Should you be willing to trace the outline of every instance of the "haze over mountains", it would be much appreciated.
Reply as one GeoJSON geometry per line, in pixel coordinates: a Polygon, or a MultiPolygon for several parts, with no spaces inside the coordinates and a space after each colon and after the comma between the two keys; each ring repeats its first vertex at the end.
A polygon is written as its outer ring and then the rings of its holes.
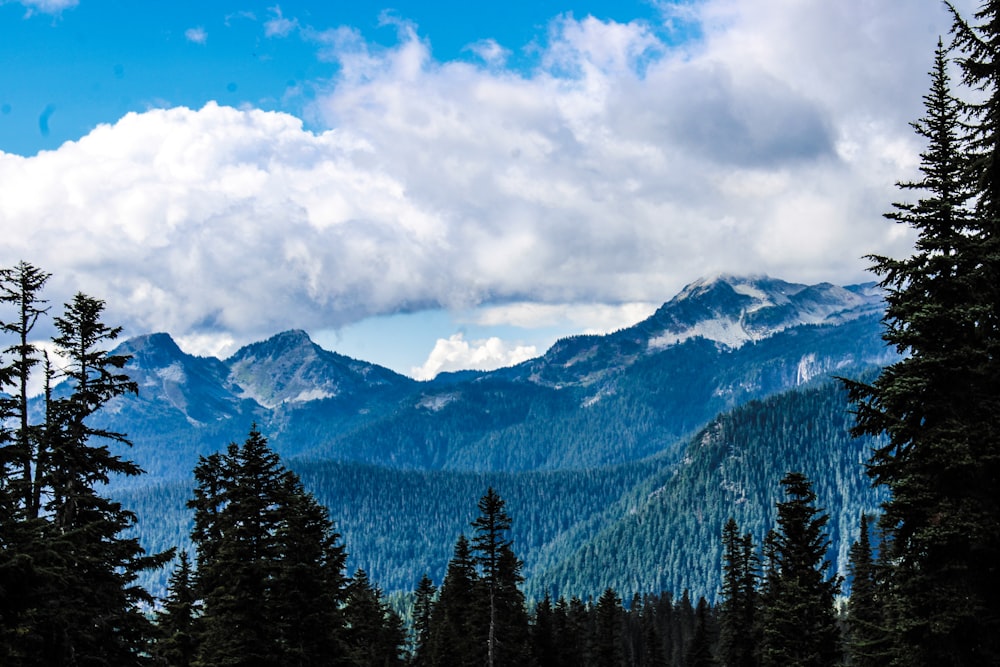
{"type": "Polygon", "coordinates": [[[140,386],[140,395],[117,398],[102,417],[110,427],[129,433],[136,446],[127,453],[150,473],[136,482],[120,481],[116,492],[138,506],[143,537],[153,549],[185,541],[183,502],[197,457],[243,439],[254,422],[331,511],[356,565],[364,566],[386,590],[409,590],[423,571],[440,574],[481,493],[492,483],[510,502],[516,549],[526,563],[529,591],[558,585],[565,594],[599,594],[601,584],[626,583],[620,593],[653,591],[642,587],[694,585],[696,572],[709,587],[720,524],[699,520],[697,530],[673,526],[667,542],[642,532],[669,515],[683,521],[681,508],[713,507],[716,514],[741,514],[751,529],[765,529],[784,465],[797,465],[816,475],[820,498],[836,516],[831,554],[838,561],[860,509],[875,505],[861,466],[867,444],[847,438],[847,404],[830,375],[859,376],[895,358],[880,339],[882,298],[875,286],[800,285],[762,276],[719,276],[694,282],[641,323],[606,336],[577,336],[560,340],[540,357],[497,371],[450,373],[423,383],[319,347],[303,331],[287,331],[245,347],[226,360],[185,355],[166,333],[127,340],[118,351],[134,356],[127,369],[140,386]],[[742,477],[713,480],[733,443],[753,432],[739,465],[742,477]],[[622,552],[622,540],[632,545],[621,573],[595,553],[622,552]],[[696,476],[691,466],[705,456],[719,460],[696,476]],[[677,549],[704,554],[696,563],[678,560],[677,549]],[[810,399],[779,398],[790,392],[810,399]]]}

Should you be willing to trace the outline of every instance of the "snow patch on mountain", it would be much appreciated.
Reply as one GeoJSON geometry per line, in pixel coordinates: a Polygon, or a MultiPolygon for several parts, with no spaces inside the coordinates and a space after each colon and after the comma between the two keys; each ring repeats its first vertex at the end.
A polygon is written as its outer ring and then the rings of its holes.
{"type": "Polygon", "coordinates": [[[336,392],[327,391],[320,388],[310,388],[302,391],[297,395],[287,400],[286,402],[293,403],[301,403],[318,400],[333,398],[337,395],[336,392]]]}
{"type": "Polygon", "coordinates": [[[447,394],[425,395],[421,399],[417,404],[417,408],[422,408],[432,412],[438,412],[451,403],[458,399],[458,394],[454,393],[447,394]]]}
{"type": "Polygon", "coordinates": [[[186,375],[180,361],[176,361],[167,366],[156,370],[156,375],[162,380],[166,382],[183,383],[186,379],[186,375]]]}
{"type": "Polygon", "coordinates": [[[700,337],[715,341],[731,348],[737,348],[749,341],[759,338],[745,328],[741,322],[726,318],[719,318],[701,322],[696,325],[679,332],[666,332],[649,340],[648,345],[648,351],[654,352],[683,342],[690,339],[700,337]]]}

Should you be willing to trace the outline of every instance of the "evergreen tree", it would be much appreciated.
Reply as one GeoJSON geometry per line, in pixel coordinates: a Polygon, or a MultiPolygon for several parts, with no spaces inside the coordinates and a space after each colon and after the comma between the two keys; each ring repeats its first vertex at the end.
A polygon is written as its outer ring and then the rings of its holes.
{"type": "Polygon", "coordinates": [[[205,606],[196,665],[336,665],[343,657],[343,618],[340,610],[344,597],[344,551],[325,511],[302,487],[296,475],[285,469],[255,425],[242,446],[232,442],[225,452],[202,457],[195,469],[196,488],[189,506],[195,511],[192,539],[197,549],[196,589],[205,606]]]}
{"type": "Polygon", "coordinates": [[[589,655],[587,649],[590,628],[589,615],[586,606],[580,598],[574,596],[568,602],[562,597],[557,601],[553,611],[556,642],[557,667],[571,667],[588,664],[589,655]]]}
{"type": "Polygon", "coordinates": [[[485,636],[481,631],[480,614],[476,614],[476,592],[480,586],[468,540],[461,534],[455,545],[453,557],[449,563],[438,597],[431,614],[429,664],[442,667],[453,665],[457,667],[481,667],[486,658],[485,636]]]}
{"type": "Polygon", "coordinates": [[[712,652],[711,610],[705,598],[701,597],[696,608],[694,634],[686,652],[685,661],[686,667],[712,667],[716,664],[712,652]]]}
{"type": "MultiPolygon", "coordinates": [[[[45,524],[42,562],[51,569],[37,594],[46,596],[35,614],[35,628],[42,643],[37,655],[42,664],[139,664],[145,661],[154,627],[139,608],[153,603],[151,596],[135,583],[140,572],[160,567],[172,557],[172,552],[147,556],[136,539],[121,536],[135,523],[136,515],[98,493],[97,487],[108,482],[112,474],[135,476],[142,472],[135,464],[112,453],[104,442],[110,440],[130,444],[124,434],[93,427],[88,419],[115,397],[136,392],[136,385],[121,370],[129,357],[109,354],[103,346],[119,337],[120,327],[108,327],[101,320],[105,302],[78,293],[54,322],[58,335],[52,340],[62,360],[60,395],[54,398],[50,388],[46,389],[45,422],[39,429],[37,452],[46,452],[39,479],[45,524]]],[[[47,370],[49,381],[54,372],[47,370]]]]}
{"type": "Polygon", "coordinates": [[[536,662],[540,665],[557,665],[559,660],[556,636],[555,619],[555,612],[552,606],[550,594],[546,593],[542,600],[535,606],[534,621],[531,627],[531,634],[532,654],[536,662]]]}
{"type": "Polygon", "coordinates": [[[13,268],[0,269],[0,303],[13,304],[16,317],[10,322],[0,322],[0,330],[14,337],[14,342],[4,351],[12,357],[10,364],[0,372],[0,411],[5,421],[9,420],[15,424],[11,445],[0,444],[0,464],[4,469],[0,485],[9,486],[26,519],[38,518],[41,500],[41,479],[44,462],[44,453],[37,450],[38,438],[29,418],[28,386],[33,372],[42,359],[39,351],[30,339],[38,319],[49,311],[40,295],[51,275],[22,260],[13,268]],[[9,476],[8,465],[17,465],[20,476],[9,476]],[[9,387],[13,392],[3,391],[9,387]]]}
{"type": "Polygon", "coordinates": [[[801,473],[791,472],[782,479],[787,500],[778,503],[778,530],[770,533],[765,543],[765,555],[768,562],[762,608],[761,664],[765,667],[791,665],[806,667],[824,667],[837,664],[839,636],[833,598],[839,591],[839,579],[826,580],[823,576],[829,565],[824,559],[829,545],[824,530],[829,517],[814,506],[815,496],[810,483],[801,473]]]}
{"type": "Polygon", "coordinates": [[[720,662],[726,667],[752,667],[756,664],[757,642],[755,637],[757,598],[757,563],[751,534],[741,536],[735,519],[730,518],[723,529],[723,583],[719,608],[720,644],[720,662]]]}
{"type": "Polygon", "coordinates": [[[1000,251],[997,226],[1000,221],[1000,123],[1000,2],[989,0],[975,16],[980,25],[970,25],[955,12],[954,41],[965,84],[978,97],[975,103],[963,103],[953,96],[947,70],[947,51],[938,43],[924,117],[912,125],[927,146],[921,154],[921,179],[900,187],[921,193],[916,203],[897,203],[888,218],[913,228],[918,233],[913,256],[900,260],[873,255],[873,268],[886,292],[885,340],[906,356],[886,369],[872,385],[848,384],[857,407],[855,434],[887,434],[887,443],[873,452],[869,473],[892,492],[881,518],[892,568],[890,579],[892,631],[899,663],[917,665],[971,665],[1000,663],[1000,582],[996,564],[1000,559],[996,484],[1000,471],[1000,323],[1000,251]]]}
{"type": "Polygon", "coordinates": [[[348,649],[348,664],[357,667],[389,667],[403,664],[401,653],[405,638],[402,621],[396,613],[382,599],[381,591],[370,583],[366,572],[359,567],[348,585],[345,609],[347,626],[345,638],[348,649]]]}
{"type": "Polygon", "coordinates": [[[876,575],[876,565],[869,536],[867,515],[862,514],[859,539],[851,547],[849,553],[849,572],[851,579],[851,592],[847,608],[848,633],[846,646],[850,664],[855,667],[875,667],[886,664],[891,660],[887,653],[888,641],[884,625],[885,621],[878,588],[879,584],[876,575]]]}
{"type": "Polygon", "coordinates": [[[413,647],[411,665],[422,666],[428,663],[427,655],[430,650],[431,617],[436,589],[426,572],[419,581],[415,594],[413,616],[413,632],[412,643],[413,647]]]}
{"type": "Polygon", "coordinates": [[[641,606],[639,623],[642,633],[642,649],[639,663],[645,667],[667,667],[667,652],[664,640],[664,634],[661,628],[662,624],[659,618],[659,613],[650,596],[646,596],[641,606]]]}
{"type": "Polygon", "coordinates": [[[486,664],[490,666],[519,664],[527,658],[529,633],[524,597],[519,587],[523,580],[521,573],[522,564],[512,550],[512,543],[506,536],[513,522],[504,510],[505,501],[490,487],[478,503],[480,514],[472,523],[475,533],[472,543],[473,552],[481,573],[481,583],[485,597],[483,608],[488,612],[486,664]]]}
{"type": "Polygon", "coordinates": [[[604,592],[599,599],[594,611],[594,633],[591,646],[591,654],[594,664],[603,667],[617,667],[625,664],[623,648],[623,636],[624,612],[621,605],[621,600],[613,589],[609,587],[604,592]]]}
{"type": "Polygon", "coordinates": [[[194,590],[193,575],[187,553],[181,550],[178,563],[169,580],[167,596],[160,611],[156,614],[156,622],[159,636],[155,650],[156,658],[170,667],[188,667],[192,664],[196,649],[197,624],[200,612],[200,605],[194,590]]]}

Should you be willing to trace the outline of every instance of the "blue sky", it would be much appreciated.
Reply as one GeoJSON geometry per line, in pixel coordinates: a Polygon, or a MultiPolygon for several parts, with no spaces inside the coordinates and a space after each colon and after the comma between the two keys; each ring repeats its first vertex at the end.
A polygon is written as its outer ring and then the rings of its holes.
{"type": "Polygon", "coordinates": [[[0,226],[5,238],[0,264],[26,259],[53,272],[51,299],[57,303],[78,288],[107,300],[110,315],[132,334],[168,330],[189,352],[226,355],[239,345],[290,328],[305,328],[324,346],[423,378],[441,370],[502,365],[541,353],[561,334],[611,331],[643,318],[690,281],[717,272],[766,273],[791,280],[847,283],[868,280],[864,253],[907,253],[910,235],[880,218],[897,195],[892,183],[913,175],[920,147],[906,123],[918,116],[937,35],[947,33],[948,17],[935,0],[724,0],[495,3],[426,2],[132,3],[95,0],[0,1],[0,226]]]}
{"type": "Polygon", "coordinates": [[[412,23],[427,40],[436,59],[481,61],[470,46],[491,39],[511,50],[510,65],[531,68],[539,45],[545,42],[550,21],[561,14],[590,15],[606,20],[659,22],[663,12],[651,2],[554,2],[474,3],[451,1],[228,3],[208,2],[130,3],[101,0],[52,0],[38,3],[0,2],[0,54],[5,64],[0,102],[0,147],[7,152],[31,155],[85,135],[98,123],[112,123],[129,111],[141,112],[151,107],[183,105],[198,109],[207,102],[285,111],[299,115],[312,96],[312,87],[336,75],[336,64],[318,57],[316,42],[291,35],[304,29],[318,32],[344,26],[355,28],[370,44],[390,48],[398,42],[399,22],[412,23]]]}

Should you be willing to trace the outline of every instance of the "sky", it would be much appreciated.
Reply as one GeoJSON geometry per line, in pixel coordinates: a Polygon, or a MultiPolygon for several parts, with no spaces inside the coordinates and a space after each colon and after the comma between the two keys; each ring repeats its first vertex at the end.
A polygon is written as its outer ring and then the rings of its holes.
{"type": "MultiPolygon", "coordinates": [[[[321,346],[425,380],[444,370],[499,367],[539,355],[561,335],[608,332],[636,323],[699,277],[721,273],[765,274],[796,282],[848,284],[872,280],[865,254],[907,255],[913,246],[911,233],[881,217],[901,195],[893,184],[916,175],[922,146],[908,124],[920,116],[936,42],[951,26],[945,7],[935,0],[553,0],[499,3],[378,1],[141,3],[107,0],[0,0],[0,266],[26,260],[52,273],[46,296],[59,305],[79,290],[107,301],[106,319],[130,336],[166,330],[189,353],[225,357],[242,345],[290,329],[305,329],[321,346]]],[[[970,16],[977,3],[963,0],[955,7],[970,16]]]]}

